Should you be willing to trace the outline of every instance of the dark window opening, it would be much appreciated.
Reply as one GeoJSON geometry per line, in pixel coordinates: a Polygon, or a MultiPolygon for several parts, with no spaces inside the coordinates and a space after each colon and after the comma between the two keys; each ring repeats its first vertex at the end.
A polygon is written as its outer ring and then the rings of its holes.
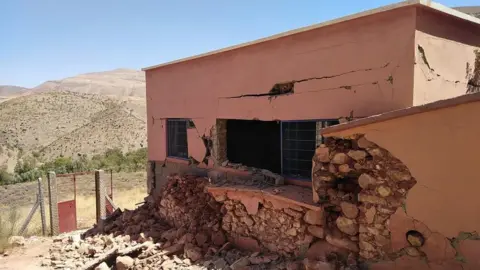
{"type": "Polygon", "coordinates": [[[227,120],[227,156],[229,161],[233,163],[240,163],[247,166],[265,169],[269,170],[275,173],[281,173],[280,123],[273,121],[241,120],[227,120]]]}
{"type": "Polygon", "coordinates": [[[181,119],[167,119],[167,147],[168,145],[167,154],[169,157],[188,158],[187,130],[187,125],[189,124],[189,120],[181,119]]]}

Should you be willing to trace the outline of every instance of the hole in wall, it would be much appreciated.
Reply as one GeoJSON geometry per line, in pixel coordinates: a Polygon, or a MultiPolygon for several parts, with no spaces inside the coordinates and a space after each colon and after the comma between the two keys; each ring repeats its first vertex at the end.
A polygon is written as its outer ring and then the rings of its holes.
{"type": "Polygon", "coordinates": [[[266,169],[276,173],[281,172],[280,123],[273,121],[243,120],[227,120],[227,157],[230,162],[236,163],[240,163],[247,166],[266,169]]]}
{"type": "Polygon", "coordinates": [[[406,237],[407,241],[411,246],[416,247],[420,247],[424,245],[425,241],[424,235],[415,230],[410,230],[406,233],[406,237]]]}

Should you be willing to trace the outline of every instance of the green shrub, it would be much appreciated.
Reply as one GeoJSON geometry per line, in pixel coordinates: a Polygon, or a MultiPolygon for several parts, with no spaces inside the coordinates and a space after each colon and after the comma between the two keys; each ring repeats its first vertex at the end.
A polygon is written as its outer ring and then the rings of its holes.
{"type": "Polygon", "coordinates": [[[61,156],[51,161],[46,162],[38,168],[37,164],[37,160],[34,156],[25,157],[18,162],[14,170],[15,174],[14,176],[4,170],[0,170],[0,185],[18,182],[34,181],[39,177],[46,174],[50,171],[60,174],[88,171],[99,169],[112,170],[116,172],[125,171],[137,171],[145,169],[147,160],[147,148],[141,148],[136,150],[131,151],[124,154],[120,149],[109,149],[103,154],[96,155],[89,159],[86,155],[79,155],[74,159],[71,157],[65,157],[61,156]]]}
{"type": "Polygon", "coordinates": [[[14,175],[8,172],[7,173],[6,167],[2,167],[1,169],[0,167],[0,185],[2,185],[11,184],[15,182],[15,178],[14,175]]]}

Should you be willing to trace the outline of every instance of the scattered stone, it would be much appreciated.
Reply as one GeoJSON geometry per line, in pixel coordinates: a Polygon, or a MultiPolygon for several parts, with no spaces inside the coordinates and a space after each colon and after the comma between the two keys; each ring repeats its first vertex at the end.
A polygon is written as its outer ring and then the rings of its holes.
{"type": "Polygon", "coordinates": [[[331,235],[327,235],[326,238],[327,242],[334,246],[345,249],[347,249],[354,252],[358,252],[359,250],[359,248],[357,244],[349,239],[345,238],[341,238],[331,235]]]}
{"type": "Polygon", "coordinates": [[[322,227],[313,225],[309,225],[307,229],[309,233],[318,238],[323,239],[325,236],[324,229],[322,227]]]}
{"type": "Polygon", "coordinates": [[[416,248],[411,246],[407,247],[405,249],[406,254],[413,257],[417,257],[421,256],[421,252],[416,248]]]}
{"type": "Polygon", "coordinates": [[[309,210],[305,213],[304,217],[304,221],[309,224],[314,225],[322,225],[323,223],[323,211],[309,210]]]}
{"type": "Polygon", "coordinates": [[[341,202],[340,205],[342,212],[347,218],[354,219],[358,216],[359,211],[358,207],[354,204],[347,202],[341,202]]]}
{"type": "Polygon", "coordinates": [[[366,189],[371,185],[375,185],[377,181],[376,179],[368,174],[365,173],[359,176],[358,182],[360,186],[362,189],[366,189]]]}
{"type": "Polygon", "coordinates": [[[187,258],[188,258],[193,262],[195,262],[199,260],[203,257],[201,248],[198,247],[193,245],[186,245],[184,251],[187,258]]]}
{"type": "Polygon", "coordinates": [[[358,193],[358,199],[360,202],[364,202],[369,203],[376,205],[385,205],[387,204],[386,199],[375,196],[364,194],[360,193],[359,195],[358,193]]]}
{"type": "Polygon", "coordinates": [[[372,224],[374,221],[376,213],[377,212],[375,207],[371,206],[373,207],[368,208],[366,212],[365,211],[366,220],[368,224],[372,224]]]}
{"type": "Polygon", "coordinates": [[[103,262],[94,269],[96,270],[110,270],[110,267],[104,262],[103,262]]]}
{"type": "Polygon", "coordinates": [[[344,173],[345,174],[351,171],[350,166],[347,164],[343,164],[339,166],[338,169],[340,173],[344,173]]]}
{"type": "Polygon", "coordinates": [[[357,234],[358,232],[358,225],[356,221],[352,219],[347,218],[342,216],[339,216],[336,220],[336,224],[339,230],[347,234],[352,235],[352,236],[357,234]]]}
{"type": "Polygon", "coordinates": [[[351,150],[346,154],[350,157],[356,161],[358,161],[362,160],[366,158],[367,154],[365,151],[359,150],[351,150]]]}
{"type": "Polygon", "coordinates": [[[131,257],[127,256],[120,256],[116,258],[116,263],[115,265],[117,270],[126,270],[130,268],[134,265],[134,261],[131,257]]]}
{"type": "Polygon", "coordinates": [[[331,163],[338,165],[346,164],[349,160],[349,157],[344,153],[336,153],[333,158],[332,157],[331,163]]]}
{"type": "Polygon", "coordinates": [[[315,154],[317,158],[320,162],[330,162],[330,156],[329,158],[330,153],[329,152],[329,148],[322,144],[322,145],[315,150],[315,154]]]}
{"type": "Polygon", "coordinates": [[[234,263],[230,265],[230,268],[233,270],[238,270],[242,269],[250,264],[249,258],[247,257],[242,257],[234,262],[234,263]]]}
{"type": "Polygon", "coordinates": [[[10,236],[8,239],[8,243],[13,247],[20,247],[25,245],[25,241],[24,237],[20,236],[10,236]]]}
{"type": "Polygon", "coordinates": [[[377,146],[372,142],[371,142],[368,140],[363,136],[357,140],[357,144],[359,148],[366,149],[371,148],[377,146]]]}
{"type": "Polygon", "coordinates": [[[391,189],[387,186],[384,186],[382,185],[377,188],[377,192],[380,196],[385,197],[387,197],[391,195],[392,193],[391,189]]]}

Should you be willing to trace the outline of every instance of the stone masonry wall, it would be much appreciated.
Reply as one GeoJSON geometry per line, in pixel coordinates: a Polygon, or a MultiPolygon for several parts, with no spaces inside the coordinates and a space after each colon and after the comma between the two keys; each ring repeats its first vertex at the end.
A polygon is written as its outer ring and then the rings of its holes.
{"type": "Polygon", "coordinates": [[[255,196],[244,192],[238,191],[225,193],[211,192],[216,200],[223,203],[222,212],[224,215],[222,221],[222,227],[231,240],[238,246],[253,250],[267,250],[284,255],[290,256],[292,255],[299,256],[306,253],[312,242],[319,241],[324,238],[324,231],[323,227],[324,223],[323,212],[320,208],[316,210],[307,209],[303,207],[293,204],[289,204],[275,199],[263,199],[261,195],[255,196]]]}
{"type": "Polygon", "coordinates": [[[327,138],[324,143],[317,148],[313,159],[312,176],[314,195],[314,201],[322,204],[325,208],[327,234],[326,238],[329,243],[341,247],[349,247],[353,252],[357,244],[360,257],[367,260],[386,258],[392,254],[391,241],[391,236],[388,226],[391,215],[404,204],[407,193],[416,183],[405,165],[386,150],[369,141],[362,134],[351,138],[342,139],[336,138],[327,138]]]}

